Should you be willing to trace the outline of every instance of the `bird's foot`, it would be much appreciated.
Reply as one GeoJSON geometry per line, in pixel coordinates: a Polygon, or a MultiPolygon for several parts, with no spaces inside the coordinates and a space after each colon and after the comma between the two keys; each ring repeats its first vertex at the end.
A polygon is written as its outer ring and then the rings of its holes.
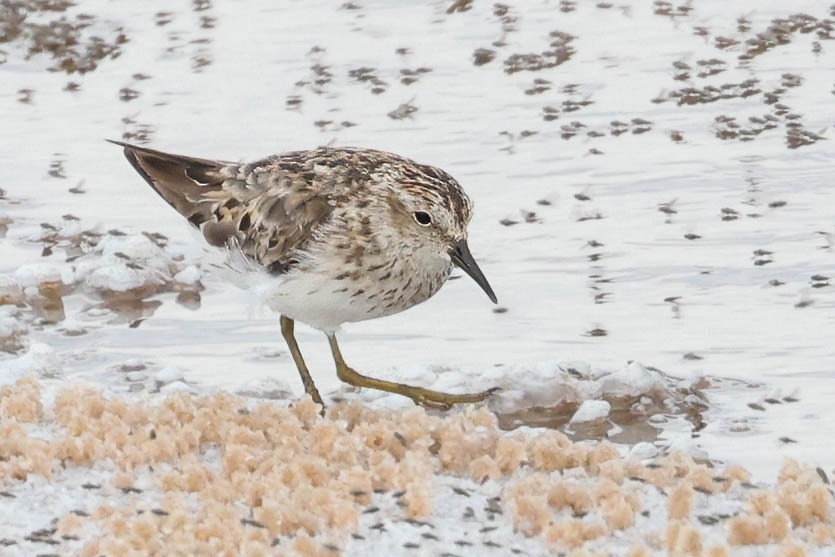
{"type": "Polygon", "coordinates": [[[343,381],[354,386],[368,388],[401,395],[412,399],[416,404],[432,408],[447,410],[456,404],[481,402],[498,392],[501,388],[493,388],[482,392],[457,394],[441,392],[419,387],[383,380],[362,375],[346,365],[337,365],[338,377],[343,381]]]}
{"type": "Polygon", "coordinates": [[[477,403],[487,399],[499,392],[502,388],[496,387],[481,392],[473,393],[462,393],[460,394],[448,393],[415,387],[411,387],[415,392],[409,392],[399,393],[411,398],[416,404],[435,409],[447,410],[456,404],[477,403]]]}

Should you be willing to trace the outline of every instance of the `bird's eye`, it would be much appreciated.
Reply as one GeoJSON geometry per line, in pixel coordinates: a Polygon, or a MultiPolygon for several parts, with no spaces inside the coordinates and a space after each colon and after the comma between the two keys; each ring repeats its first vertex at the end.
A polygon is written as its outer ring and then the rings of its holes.
{"type": "Polygon", "coordinates": [[[430,214],[424,211],[416,211],[414,214],[415,221],[422,226],[429,226],[432,222],[432,218],[430,214]]]}

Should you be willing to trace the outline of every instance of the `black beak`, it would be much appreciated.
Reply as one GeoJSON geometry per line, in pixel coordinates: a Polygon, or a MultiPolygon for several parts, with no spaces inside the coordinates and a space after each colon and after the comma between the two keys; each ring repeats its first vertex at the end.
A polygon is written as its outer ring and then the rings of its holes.
{"type": "Polygon", "coordinates": [[[448,251],[453,263],[459,267],[473,279],[486,293],[493,303],[497,303],[497,298],[486,278],[478,266],[470,251],[466,240],[460,240],[452,244],[448,251]]]}

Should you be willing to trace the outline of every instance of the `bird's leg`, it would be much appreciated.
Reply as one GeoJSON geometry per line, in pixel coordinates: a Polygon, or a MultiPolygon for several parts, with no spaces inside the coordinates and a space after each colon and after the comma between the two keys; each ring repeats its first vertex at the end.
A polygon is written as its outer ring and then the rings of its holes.
{"type": "Polygon", "coordinates": [[[322,399],[316,387],[308,369],[305,363],[294,335],[294,321],[282,314],[280,318],[281,332],[289,348],[305,388],[306,393],[310,395],[313,401],[324,406],[322,399]]]}
{"type": "Polygon", "coordinates": [[[501,389],[495,388],[477,393],[451,394],[379,379],[368,377],[360,374],[348,366],[343,359],[334,334],[327,334],[336,366],[339,379],[353,386],[369,388],[397,394],[411,398],[415,403],[435,407],[447,409],[456,403],[474,403],[484,400],[501,389]]]}

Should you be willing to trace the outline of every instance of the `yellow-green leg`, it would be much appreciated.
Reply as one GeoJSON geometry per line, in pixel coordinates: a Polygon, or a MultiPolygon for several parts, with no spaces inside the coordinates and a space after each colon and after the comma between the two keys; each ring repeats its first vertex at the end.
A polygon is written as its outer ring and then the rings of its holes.
{"type": "Polygon", "coordinates": [[[368,377],[360,374],[348,366],[343,359],[334,334],[329,334],[328,337],[339,379],[353,386],[369,388],[397,394],[408,397],[418,404],[446,409],[450,408],[453,404],[464,403],[473,403],[482,401],[501,389],[494,388],[478,393],[451,394],[379,379],[368,377]]]}
{"type": "Polygon", "coordinates": [[[308,369],[305,363],[294,335],[294,321],[282,314],[280,318],[281,332],[289,348],[305,388],[306,393],[312,397],[313,401],[324,406],[322,399],[316,387],[308,369]]]}

